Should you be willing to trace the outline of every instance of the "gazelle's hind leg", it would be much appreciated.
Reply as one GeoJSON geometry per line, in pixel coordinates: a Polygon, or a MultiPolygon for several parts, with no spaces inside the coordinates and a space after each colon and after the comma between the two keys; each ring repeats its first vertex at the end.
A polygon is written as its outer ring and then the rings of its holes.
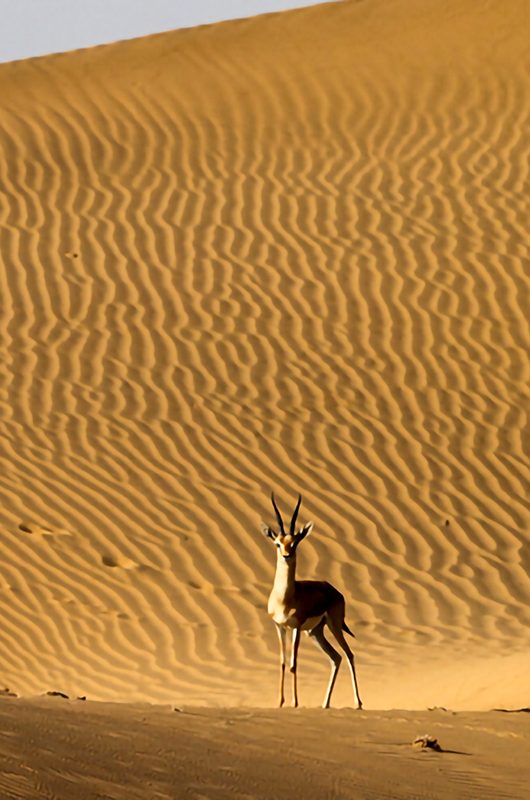
{"type": "Polygon", "coordinates": [[[322,705],[323,708],[330,708],[331,695],[334,687],[338,672],[342,659],[341,655],[332,646],[325,637],[324,630],[325,621],[323,618],[309,633],[310,638],[317,644],[331,660],[331,673],[324,701],[322,705]]]}
{"type": "Polygon", "coordinates": [[[348,660],[351,675],[354,698],[357,709],[362,709],[362,703],[360,698],[356,676],[354,660],[354,655],[349,646],[345,638],[342,627],[344,623],[344,604],[342,603],[330,609],[327,613],[326,618],[326,622],[341,648],[342,648],[348,660]]]}

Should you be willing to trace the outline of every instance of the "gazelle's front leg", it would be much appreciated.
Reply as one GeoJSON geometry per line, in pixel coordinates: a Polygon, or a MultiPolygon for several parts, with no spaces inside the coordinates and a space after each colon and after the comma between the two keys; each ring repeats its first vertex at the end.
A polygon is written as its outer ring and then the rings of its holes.
{"type": "Polygon", "coordinates": [[[292,707],[298,707],[297,682],[297,658],[300,639],[300,628],[296,626],[293,630],[292,639],[291,662],[290,670],[293,676],[292,695],[292,707]]]}
{"type": "Polygon", "coordinates": [[[280,690],[279,707],[281,708],[285,702],[284,691],[285,664],[286,644],[286,630],[284,626],[276,624],[276,629],[278,634],[280,645],[280,661],[281,667],[280,690]]]}

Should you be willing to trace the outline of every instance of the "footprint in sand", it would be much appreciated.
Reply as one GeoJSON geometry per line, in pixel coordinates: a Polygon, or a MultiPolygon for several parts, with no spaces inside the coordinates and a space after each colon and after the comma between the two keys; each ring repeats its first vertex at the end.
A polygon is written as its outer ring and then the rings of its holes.
{"type": "Polygon", "coordinates": [[[104,566],[111,568],[131,569],[139,567],[138,563],[124,556],[117,558],[107,555],[102,555],[101,559],[104,566]]]}
{"type": "Polygon", "coordinates": [[[38,524],[29,524],[20,522],[18,529],[24,533],[47,536],[67,536],[72,535],[70,531],[64,528],[58,528],[52,529],[46,526],[42,526],[38,524]]]}

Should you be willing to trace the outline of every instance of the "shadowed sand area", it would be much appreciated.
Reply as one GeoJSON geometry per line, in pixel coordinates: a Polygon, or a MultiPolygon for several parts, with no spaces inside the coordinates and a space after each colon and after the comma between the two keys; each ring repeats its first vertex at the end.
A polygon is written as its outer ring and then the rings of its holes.
{"type": "MultiPolygon", "coordinates": [[[[347,597],[347,624],[354,630],[359,680],[365,708],[520,708],[530,703],[530,517],[528,501],[529,316],[528,309],[530,102],[529,6],[526,0],[358,0],[182,31],[0,66],[0,436],[0,682],[23,695],[55,690],[105,701],[270,706],[276,702],[278,662],[276,635],[265,610],[274,570],[274,553],[259,532],[259,519],[272,520],[271,488],[286,512],[303,491],[302,521],[312,519],[316,526],[297,557],[300,577],[329,579],[347,597]]],[[[321,703],[329,668],[321,653],[302,640],[299,685],[302,705],[321,703]]],[[[351,689],[344,665],[333,698],[338,705],[351,703],[351,689]]],[[[325,724],[345,725],[340,714],[325,724]]]]}
{"type": "Polygon", "coordinates": [[[121,800],[187,797],[191,800],[263,800],[282,798],[351,798],[355,800],[475,800],[479,798],[526,800],[529,780],[528,741],[529,714],[417,712],[355,712],[351,710],[273,710],[184,708],[177,713],[169,707],[98,703],[48,700],[0,701],[0,792],[4,798],[33,798],[37,797],[121,800]],[[415,750],[410,743],[427,730],[439,740],[444,752],[415,750]]]}

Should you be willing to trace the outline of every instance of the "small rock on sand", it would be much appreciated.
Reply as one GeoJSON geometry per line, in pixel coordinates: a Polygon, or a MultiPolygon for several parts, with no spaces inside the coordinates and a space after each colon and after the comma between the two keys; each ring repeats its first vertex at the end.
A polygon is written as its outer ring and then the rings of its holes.
{"type": "Polygon", "coordinates": [[[412,743],[412,746],[417,749],[430,749],[434,750],[438,752],[442,752],[442,749],[438,742],[436,738],[430,735],[426,734],[425,735],[416,737],[412,743]]]}

